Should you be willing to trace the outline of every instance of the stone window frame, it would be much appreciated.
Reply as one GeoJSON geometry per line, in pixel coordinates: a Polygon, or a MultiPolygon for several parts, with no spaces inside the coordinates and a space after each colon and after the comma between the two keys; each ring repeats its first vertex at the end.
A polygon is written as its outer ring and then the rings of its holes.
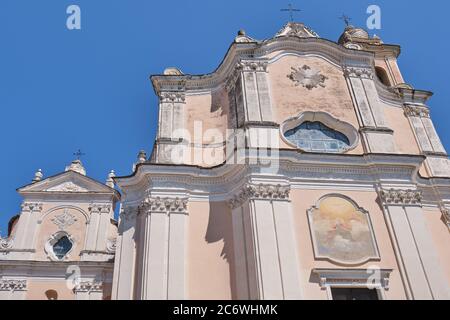
{"type": "Polygon", "coordinates": [[[296,149],[302,150],[303,152],[314,153],[314,152],[308,150],[304,150],[298,146],[287,139],[285,135],[288,131],[296,128],[302,124],[306,122],[319,122],[333,130],[337,131],[341,133],[346,136],[350,143],[349,147],[339,152],[328,153],[333,154],[344,154],[356,148],[359,144],[360,140],[358,131],[350,124],[346,122],[340,120],[336,118],[330,114],[325,112],[317,112],[307,111],[299,114],[298,116],[292,117],[284,121],[280,126],[280,134],[283,141],[288,145],[296,149]]]}
{"type": "Polygon", "coordinates": [[[368,211],[361,207],[351,198],[347,196],[341,194],[335,193],[330,193],[332,194],[327,194],[319,198],[314,205],[310,207],[307,211],[307,217],[309,228],[312,244],[314,256],[315,260],[323,260],[328,261],[332,263],[341,265],[346,266],[355,266],[362,265],[371,261],[381,261],[381,257],[372,222],[369,211],[368,211]],[[375,255],[367,257],[358,261],[344,261],[333,258],[329,256],[323,256],[319,254],[317,246],[317,242],[314,231],[312,221],[312,211],[319,208],[321,202],[330,197],[338,197],[350,202],[354,206],[356,210],[366,215],[368,224],[370,231],[371,237],[375,251],[375,255]]]}
{"type": "Polygon", "coordinates": [[[68,232],[62,230],[57,232],[50,236],[48,240],[46,242],[44,248],[45,253],[46,253],[48,258],[52,261],[66,261],[70,259],[70,254],[73,252],[76,245],[76,241],[75,240],[68,232]],[[54,245],[63,237],[67,237],[72,244],[71,248],[65,255],[62,259],[59,259],[56,255],[53,250],[54,245]]]}
{"type": "Polygon", "coordinates": [[[332,288],[368,289],[373,289],[377,291],[379,300],[386,300],[385,291],[389,291],[390,277],[394,269],[383,269],[376,267],[373,268],[357,269],[329,269],[316,268],[311,271],[313,281],[318,283],[322,290],[326,291],[328,301],[329,300],[333,300],[332,292],[332,288]],[[369,283],[375,272],[379,272],[379,277],[372,278],[373,279],[372,283],[369,283]]]}

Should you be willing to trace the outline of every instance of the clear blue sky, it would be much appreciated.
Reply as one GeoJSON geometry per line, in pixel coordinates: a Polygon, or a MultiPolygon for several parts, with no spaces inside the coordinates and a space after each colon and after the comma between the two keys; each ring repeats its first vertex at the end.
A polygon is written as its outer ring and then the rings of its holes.
{"type": "Polygon", "coordinates": [[[61,172],[73,158],[72,154],[80,147],[87,155],[82,159],[90,177],[104,181],[110,169],[115,169],[118,175],[128,175],[140,148],[150,153],[155,135],[157,116],[157,101],[148,79],[151,74],[160,73],[168,66],[180,67],[185,73],[208,73],[216,68],[239,29],[245,29],[250,36],[258,39],[271,38],[287,20],[287,15],[278,10],[290,2],[304,10],[295,19],[304,22],[325,38],[337,40],[343,29],[343,21],[336,19],[344,12],[353,18],[352,24],[365,26],[367,5],[376,4],[382,8],[382,30],[376,32],[387,43],[401,44],[400,64],[406,81],[418,88],[436,92],[430,103],[437,129],[447,149],[450,150],[450,128],[448,124],[450,95],[448,84],[450,68],[448,30],[449,3],[440,0],[418,1],[366,1],[362,0],[270,1],[199,0],[195,1],[101,0],[0,0],[0,135],[1,139],[0,164],[0,228],[5,235],[8,218],[19,212],[21,200],[14,190],[30,182],[37,168],[42,168],[46,177],[61,172]],[[82,31],[69,31],[66,27],[66,8],[72,4],[80,5],[82,12],[82,31]]]}

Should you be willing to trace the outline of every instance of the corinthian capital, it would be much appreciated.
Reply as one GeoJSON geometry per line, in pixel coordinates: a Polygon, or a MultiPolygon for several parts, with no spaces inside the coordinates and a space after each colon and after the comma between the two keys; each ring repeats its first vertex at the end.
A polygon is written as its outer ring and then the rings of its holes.
{"type": "Polygon", "coordinates": [[[111,205],[107,204],[91,204],[88,209],[91,213],[96,213],[103,214],[101,213],[109,214],[111,209],[111,205]]]}
{"type": "Polygon", "coordinates": [[[289,200],[290,187],[288,186],[275,185],[261,184],[246,184],[240,191],[240,192],[229,201],[229,206],[233,209],[241,206],[244,201],[251,199],[278,200],[289,200]]]}
{"type": "Polygon", "coordinates": [[[23,212],[38,212],[42,211],[42,207],[43,207],[42,203],[37,203],[27,202],[23,202],[21,206],[23,212]]]}
{"type": "Polygon", "coordinates": [[[371,68],[357,67],[346,67],[344,70],[344,75],[348,77],[356,77],[369,79],[373,79],[373,72],[371,68]]]}
{"type": "Polygon", "coordinates": [[[187,213],[187,209],[188,199],[172,198],[151,197],[147,197],[140,206],[141,212],[145,212],[149,213],[153,212],[168,213],[187,213]]]}
{"type": "Polygon", "coordinates": [[[416,117],[429,118],[430,116],[430,112],[428,108],[423,106],[405,105],[404,110],[406,116],[409,117],[416,117]]]}
{"type": "Polygon", "coordinates": [[[386,204],[391,204],[412,205],[421,204],[422,198],[422,192],[417,190],[403,190],[392,189],[388,190],[381,190],[380,195],[382,201],[386,204]]]}
{"type": "Polygon", "coordinates": [[[162,103],[185,103],[185,93],[183,92],[161,92],[159,96],[162,103]]]}
{"type": "Polygon", "coordinates": [[[244,71],[251,71],[266,72],[267,70],[268,62],[263,60],[240,60],[237,65],[237,69],[244,71]]]}

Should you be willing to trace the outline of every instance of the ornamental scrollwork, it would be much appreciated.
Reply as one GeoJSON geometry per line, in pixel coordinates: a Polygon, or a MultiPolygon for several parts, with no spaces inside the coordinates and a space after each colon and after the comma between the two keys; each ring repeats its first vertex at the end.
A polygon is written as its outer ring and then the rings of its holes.
{"type": "Polygon", "coordinates": [[[268,62],[263,60],[242,60],[237,63],[237,68],[238,70],[247,71],[253,71],[266,72],[267,70],[268,62]]]}
{"type": "Polygon", "coordinates": [[[0,251],[5,251],[11,249],[13,245],[13,239],[11,238],[1,238],[0,236],[0,251]]]}
{"type": "Polygon", "coordinates": [[[27,281],[25,280],[8,280],[4,279],[6,280],[0,280],[0,291],[23,291],[27,289],[27,281]]]}
{"type": "Polygon", "coordinates": [[[108,239],[107,242],[106,246],[108,253],[115,253],[117,248],[117,239],[115,238],[113,239],[108,239]]]}
{"type": "Polygon", "coordinates": [[[83,281],[85,282],[81,282],[75,286],[74,291],[77,292],[102,292],[103,290],[103,283],[99,281],[83,281]]]}
{"type": "Polygon", "coordinates": [[[423,192],[416,190],[403,190],[392,189],[388,190],[381,190],[380,195],[384,203],[389,204],[395,204],[412,205],[421,204],[423,196],[423,192]]]}

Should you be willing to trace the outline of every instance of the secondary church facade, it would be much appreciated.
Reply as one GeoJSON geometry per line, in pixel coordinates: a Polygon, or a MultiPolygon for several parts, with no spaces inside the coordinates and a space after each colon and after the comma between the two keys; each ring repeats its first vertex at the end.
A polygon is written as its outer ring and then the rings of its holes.
{"type": "Polygon", "coordinates": [[[400,46],[386,44],[359,28],[348,26],[337,43],[324,39],[302,23],[289,22],[271,39],[258,41],[240,31],[217,70],[207,75],[186,75],[176,68],[170,68],[150,79],[159,98],[158,132],[151,156],[140,151],[131,176],[116,177],[112,171],[104,184],[88,177],[81,161],[76,160],[60,174],[45,179],[39,170],[32,183],[17,190],[24,198],[20,214],[11,219],[7,238],[0,238],[0,299],[135,299],[150,300],[173,299],[314,299],[450,300],[450,162],[435,129],[426,103],[433,93],[414,88],[405,82],[397,64],[400,46]],[[118,222],[114,218],[115,210],[120,212],[118,222]]]}

